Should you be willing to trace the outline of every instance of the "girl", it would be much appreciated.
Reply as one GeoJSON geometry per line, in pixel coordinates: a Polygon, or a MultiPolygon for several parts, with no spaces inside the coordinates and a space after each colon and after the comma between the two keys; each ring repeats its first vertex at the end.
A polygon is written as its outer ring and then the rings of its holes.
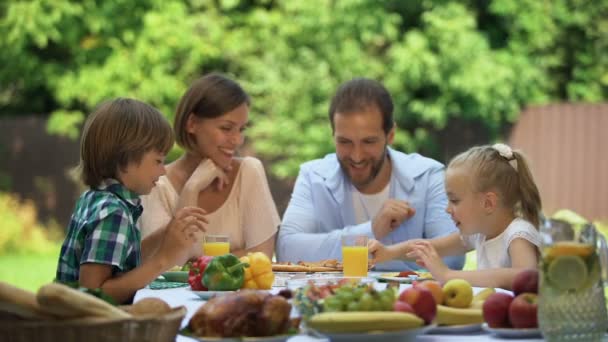
{"type": "Polygon", "coordinates": [[[446,172],[446,191],[449,202],[447,210],[461,232],[429,240],[410,240],[395,245],[385,246],[374,240],[370,242],[370,251],[376,263],[398,258],[415,258],[416,262],[430,271],[434,278],[441,282],[456,278],[465,279],[474,286],[483,287],[498,287],[510,289],[514,277],[521,269],[537,267],[539,253],[540,237],[538,230],[541,208],[541,199],[526,161],[521,153],[503,144],[474,147],[455,157],[450,163],[446,172]],[[442,261],[443,256],[463,254],[473,249],[477,251],[477,271],[461,271],[449,269],[442,261]]]}

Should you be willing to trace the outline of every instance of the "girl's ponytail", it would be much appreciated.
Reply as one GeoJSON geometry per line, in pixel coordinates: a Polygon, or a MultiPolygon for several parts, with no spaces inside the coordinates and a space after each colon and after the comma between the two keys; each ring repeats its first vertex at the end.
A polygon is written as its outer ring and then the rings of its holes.
{"type": "Polygon", "coordinates": [[[539,191],[533,179],[532,174],[524,157],[519,151],[513,151],[513,156],[517,162],[517,169],[520,197],[521,213],[525,219],[533,224],[538,229],[540,222],[540,218],[542,205],[539,191]]]}

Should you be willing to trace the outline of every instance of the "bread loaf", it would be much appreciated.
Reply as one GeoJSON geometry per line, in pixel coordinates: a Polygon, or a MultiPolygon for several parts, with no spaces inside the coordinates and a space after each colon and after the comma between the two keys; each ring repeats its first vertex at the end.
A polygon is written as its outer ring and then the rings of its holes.
{"type": "Polygon", "coordinates": [[[65,285],[57,283],[50,283],[40,288],[37,294],[37,300],[42,310],[53,315],[63,318],[106,317],[104,318],[128,318],[132,316],[124,311],[96,297],[71,288],[65,285]]]}
{"type": "Polygon", "coordinates": [[[0,311],[11,313],[23,318],[30,319],[53,319],[53,316],[41,309],[37,301],[34,293],[11,285],[0,281],[0,311]]]}

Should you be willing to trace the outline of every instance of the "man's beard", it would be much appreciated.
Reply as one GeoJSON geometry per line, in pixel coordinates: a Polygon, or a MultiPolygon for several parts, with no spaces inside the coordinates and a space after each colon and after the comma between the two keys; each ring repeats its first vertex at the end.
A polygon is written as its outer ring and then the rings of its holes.
{"type": "Polygon", "coordinates": [[[355,164],[347,160],[338,159],[341,167],[344,173],[353,185],[358,188],[360,187],[364,187],[371,183],[379,174],[386,159],[388,151],[387,147],[385,144],[384,152],[379,160],[372,160],[372,164],[371,171],[368,177],[362,181],[355,182],[349,172],[349,164],[355,164]]]}

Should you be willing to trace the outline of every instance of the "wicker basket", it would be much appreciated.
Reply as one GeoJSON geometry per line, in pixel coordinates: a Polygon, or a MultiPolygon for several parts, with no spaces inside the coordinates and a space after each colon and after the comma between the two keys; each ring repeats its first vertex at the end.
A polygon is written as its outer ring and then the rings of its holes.
{"type": "Polygon", "coordinates": [[[95,342],[144,341],[155,342],[174,341],[186,311],[185,306],[172,309],[168,314],[156,317],[136,317],[128,319],[122,319],[112,320],[96,318],[92,318],[64,321],[35,321],[13,320],[0,320],[0,341],[23,342],[27,341],[46,342],[54,341],[69,342],[95,342]]]}

